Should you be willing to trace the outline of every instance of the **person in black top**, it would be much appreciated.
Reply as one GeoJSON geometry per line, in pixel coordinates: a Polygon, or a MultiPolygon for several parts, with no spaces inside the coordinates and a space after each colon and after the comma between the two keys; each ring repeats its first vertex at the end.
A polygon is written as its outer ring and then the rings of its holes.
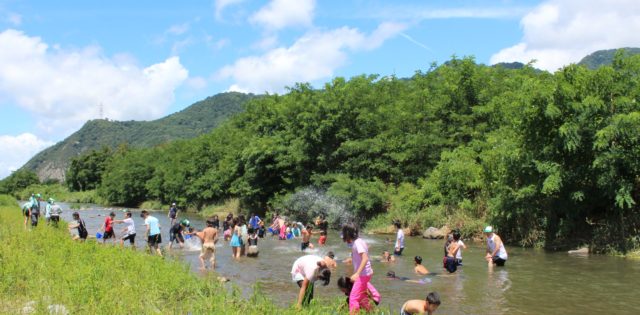
{"type": "Polygon", "coordinates": [[[219,215],[214,215],[211,220],[212,224],[212,227],[218,229],[220,228],[220,222],[218,216],[219,215]]]}
{"type": "Polygon", "coordinates": [[[70,223],[68,227],[69,227],[70,232],[73,228],[77,229],[78,235],[74,236],[73,239],[75,240],[79,240],[83,241],[87,239],[88,235],[88,232],[84,220],[80,219],[80,216],[78,212],[74,212],[72,216],[75,222],[70,223]]]}

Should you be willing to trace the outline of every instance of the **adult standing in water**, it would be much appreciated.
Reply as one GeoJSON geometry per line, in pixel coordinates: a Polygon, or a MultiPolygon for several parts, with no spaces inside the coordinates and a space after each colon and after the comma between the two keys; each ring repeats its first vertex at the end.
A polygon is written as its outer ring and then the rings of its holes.
{"type": "Polygon", "coordinates": [[[252,213],[249,220],[249,226],[255,230],[257,231],[260,226],[261,218],[254,213],[252,213]]]}
{"type": "Polygon", "coordinates": [[[170,227],[173,227],[177,218],[177,214],[178,210],[175,201],[171,206],[169,210],[168,217],[170,220],[170,227]]]}
{"type": "Polygon", "coordinates": [[[495,234],[492,226],[487,226],[484,230],[485,235],[487,239],[487,249],[485,258],[490,266],[496,265],[497,266],[503,266],[508,258],[508,254],[500,237],[496,234],[495,234]]]}
{"type": "Polygon", "coordinates": [[[296,306],[299,308],[308,305],[313,298],[314,290],[314,283],[317,279],[323,281],[324,287],[330,283],[331,272],[328,266],[328,262],[332,259],[328,257],[322,258],[315,255],[306,255],[297,259],[294,263],[291,270],[292,280],[300,287],[296,306]]]}
{"type": "Polygon", "coordinates": [[[368,254],[368,246],[362,238],[359,239],[358,230],[353,224],[348,224],[344,226],[343,225],[342,234],[343,241],[351,245],[352,249],[352,262],[354,273],[350,278],[354,284],[349,297],[349,306],[350,314],[357,314],[362,307],[369,312],[370,307],[367,290],[371,288],[375,289],[370,283],[373,272],[368,254]]]}
{"type": "Polygon", "coordinates": [[[394,224],[397,230],[397,236],[394,251],[394,255],[399,256],[401,256],[404,249],[404,240],[405,236],[400,221],[396,221],[394,224]]]}
{"type": "Polygon", "coordinates": [[[161,242],[161,237],[159,220],[155,217],[151,216],[147,210],[143,210],[141,213],[141,217],[144,219],[144,223],[146,227],[145,233],[145,237],[147,240],[150,252],[153,256],[154,252],[161,256],[163,255],[159,246],[161,242]]]}

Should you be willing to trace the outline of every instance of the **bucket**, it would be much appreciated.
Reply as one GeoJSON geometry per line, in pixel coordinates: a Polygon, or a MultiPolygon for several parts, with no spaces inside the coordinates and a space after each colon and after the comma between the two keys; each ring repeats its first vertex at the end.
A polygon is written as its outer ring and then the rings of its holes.
{"type": "Polygon", "coordinates": [[[96,235],[96,239],[101,239],[103,236],[104,235],[99,232],[97,232],[96,235]]]}

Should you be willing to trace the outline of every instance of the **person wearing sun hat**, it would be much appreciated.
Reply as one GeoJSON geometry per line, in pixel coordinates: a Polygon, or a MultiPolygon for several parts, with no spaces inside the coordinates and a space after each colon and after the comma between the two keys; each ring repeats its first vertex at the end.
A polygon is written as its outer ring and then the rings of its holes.
{"type": "Polygon", "coordinates": [[[484,228],[484,233],[487,239],[487,249],[485,258],[490,266],[496,265],[497,266],[503,266],[508,258],[507,252],[501,239],[498,235],[494,233],[494,230],[492,226],[488,226],[484,228]]]}
{"type": "Polygon", "coordinates": [[[31,225],[32,227],[36,227],[38,223],[38,221],[40,214],[40,202],[42,198],[41,194],[37,193],[38,194],[32,194],[31,199],[30,197],[31,206],[29,214],[29,218],[31,221],[31,225]]]}

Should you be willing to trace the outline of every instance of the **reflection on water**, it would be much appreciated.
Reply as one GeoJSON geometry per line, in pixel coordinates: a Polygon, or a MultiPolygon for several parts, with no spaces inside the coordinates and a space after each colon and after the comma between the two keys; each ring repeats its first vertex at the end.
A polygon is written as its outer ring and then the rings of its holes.
{"type": "MultiPolygon", "coordinates": [[[[466,242],[469,248],[463,252],[464,264],[455,274],[448,274],[442,267],[442,241],[424,240],[420,238],[406,238],[404,254],[394,263],[381,263],[378,259],[384,250],[392,250],[393,244],[385,240],[394,236],[380,236],[364,235],[370,247],[370,255],[378,258],[373,261],[374,276],[372,282],[382,295],[381,306],[395,314],[406,299],[424,299],[428,292],[435,291],[440,293],[443,303],[437,313],[444,314],[580,314],[594,313],[640,314],[640,308],[637,304],[640,294],[636,284],[640,282],[640,262],[611,257],[593,256],[570,256],[564,253],[549,253],[539,250],[508,248],[510,257],[504,268],[489,269],[484,259],[484,243],[466,242]],[[416,254],[423,257],[423,265],[437,275],[429,275],[429,281],[418,283],[386,279],[387,271],[394,271],[399,276],[417,280],[423,278],[413,273],[413,258],[416,254]]],[[[342,260],[348,257],[350,250],[339,238],[338,233],[330,233],[326,247],[317,247],[317,236],[313,238],[316,248],[301,252],[299,239],[283,241],[268,237],[259,240],[260,254],[258,258],[243,257],[238,260],[231,259],[231,247],[222,240],[217,246],[217,272],[228,278],[241,289],[248,296],[255,284],[259,283],[263,291],[279,305],[288,306],[294,302],[298,287],[291,281],[290,272],[291,266],[298,257],[307,253],[322,255],[329,251],[335,252],[337,259],[342,260]]],[[[175,247],[168,255],[185,261],[196,272],[199,267],[198,257],[200,248],[200,239],[192,238],[186,241],[184,250],[175,247]]],[[[343,275],[351,275],[353,266],[340,264],[333,274],[331,283],[328,287],[316,286],[317,296],[320,300],[345,297],[335,286],[336,278],[343,275]]],[[[79,211],[87,224],[90,235],[95,235],[110,210],[94,207],[90,210],[79,211]]],[[[144,227],[138,211],[133,210],[133,216],[137,230],[137,247],[142,248],[147,245],[142,238],[144,227]]],[[[168,244],[169,221],[166,213],[154,213],[162,227],[164,247],[168,244]]],[[[204,220],[194,216],[187,216],[195,227],[201,230],[204,226],[204,220]]],[[[72,212],[63,204],[63,219],[70,220],[72,212]]],[[[116,225],[116,231],[119,236],[124,225],[116,225]]],[[[118,220],[125,216],[122,211],[116,211],[118,220]]]]}

